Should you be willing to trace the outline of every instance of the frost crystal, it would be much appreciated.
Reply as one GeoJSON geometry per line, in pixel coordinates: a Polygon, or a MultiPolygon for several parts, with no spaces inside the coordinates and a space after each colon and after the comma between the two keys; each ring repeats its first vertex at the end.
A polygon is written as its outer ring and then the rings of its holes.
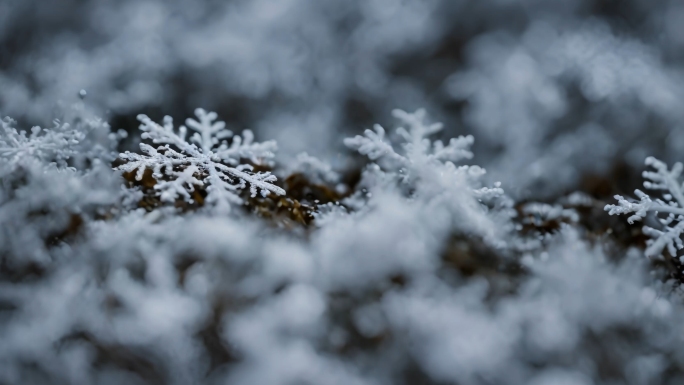
{"type": "Polygon", "coordinates": [[[412,114],[398,109],[393,111],[393,115],[409,128],[400,127],[395,131],[402,141],[401,151],[397,151],[385,137],[385,129],[377,123],[373,130],[365,130],[364,135],[345,139],[344,144],[377,162],[384,172],[392,176],[398,176],[400,180],[411,188],[418,188],[432,193],[449,190],[462,177],[472,185],[474,197],[482,201],[490,201],[503,195],[503,190],[498,182],[492,188],[479,186],[479,180],[487,172],[479,166],[455,166],[454,162],[473,158],[473,153],[469,150],[475,139],[471,135],[452,138],[446,146],[440,139],[433,142],[427,137],[442,130],[442,123],[426,124],[426,112],[421,108],[412,114]],[[416,183],[419,179],[423,183],[416,183]]]}
{"type": "Polygon", "coordinates": [[[391,143],[385,140],[385,129],[377,123],[374,127],[374,131],[369,129],[365,130],[364,135],[345,139],[344,144],[373,160],[380,160],[385,168],[394,169],[409,168],[413,165],[420,163],[424,164],[449,161],[454,162],[472,158],[473,154],[469,149],[474,140],[472,136],[461,136],[457,138],[452,138],[446,147],[440,139],[432,143],[427,137],[442,130],[442,123],[425,124],[426,113],[424,109],[420,109],[413,113],[409,113],[398,109],[391,113],[408,126],[408,130],[403,127],[397,128],[397,133],[405,142],[403,146],[403,154],[396,152],[391,143]]]}
{"type": "Polygon", "coordinates": [[[418,204],[431,220],[447,214],[460,220],[452,222],[454,227],[467,233],[479,234],[489,242],[500,244],[500,237],[509,222],[509,204],[498,181],[493,187],[482,186],[482,178],[487,171],[478,166],[456,166],[454,162],[473,158],[470,147],[474,141],[473,136],[462,136],[451,139],[446,146],[441,140],[433,141],[427,137],[443,129],[442,123],[427,123],[425,110],[420,109],[413,113],[394,109],[393,114],[403,125],[395,131],[402,144],[396,149],[386,137],[383,126],[375,125],[373,130],[366,130],[363,136],[345,139],[346,145],[373,160],[377,163],[369,165],[362,175],[361,190],[345,201],[346,206],[358,209],[364,205],[363,199],[371,199],[386,187],[393,191],[393,186],[397,186],[402,195],[410,200],[406,203],[418,204]]]}
{"type": "Polygon", "coordinates": [[[331,165],[305,152],[298,155],[290,167],[289,174],[300,173],[306,176],[312,182],[322,184],[326,183],[333,184],[338,183],[340,179],[340,175],[334,171],[331,165]]]}
{"type": "Polygon", "coordinates": [[[27,135],[26,131],[19,131],[14,127],[15,121],[8,117],[0,120],[2,128],[0,132],[0,164],[14,166],[26,159],[33,159],[48,162],[56,162],[60,165],[65,165],[65,161],[76,153],[75,147],[85,136],[83,132],[73,128],[68,124],[62,124],[58,120],[54,120],[54,127],[50,129],[44,129],[36,126],[31,129],[31,133],[27,135]]]}
{"type": "Polygon", "coordinates": [[[648,246],[646,250],[646,255],[651,257],[660,255],[666,246],[671,256],[676,256],[677,250],[682,249],[684,245],[680,237],[684,229],[684,194],[682,190],[683,185],[679,181],[684,165],[678,162],[669,170],[665,163],[649,156],[645,161],[645,165],[653,167],[656,171],[644,171],[642,175],[648,181],[644,181],[644,187],[651,190],[664,190],[663,200],[659,199],[652,200],[649,195],[640,190],[635,190],[635,195],[641,199],[637,202],[631,202],[619,195],[614,196],[618,201],[618,205],[606,205],[605,209],[610,215],[633,214],[627,219],[630,224],[643,219],[649,212],[660,213],[667,213],[667,218],[658,218],[664,228],[660,230],[647,226],[643,226],[644,233],[654,239],[648,241],[648,246]],[[675,221],[676,225],[671,226],[675,221]]]}
{"type": "Polygon", "coordinates": [[[144,155],[126,152],[119,156],[129,162],[117,168],[126,172],[137,170],[136,179],[140,180],[146,168],[153,169],[153,176],[158,182],[155,186],[163,201],[172,202],[179,197],[189,202],[193,201],[190,194],[196,187],[207,184],[207,202],[216,204],[217,208],[229,209],[231,203],[241,204],[242,200],[238,194],[238,190],[245,189],[248,182],[252,198],[259,192],[264,197],[270,192],[284,196],[285,190],[271,183],[277,178],[269,172],[254,172],[251,164],[240,164],[240,159],[247,159],[254,164],[264,164],[267,160],[272,158],[277,147],[274,141],[255,143],[251,130],[244,130],[242,137],[234,134],[225,128],[225,123],[217,120],[217,114],[196,108],[195,113],[199,120],[187,119],[185,124],[196,132],[186,141],[187,126],[180,126],[176,134],[170,115],[165,117],[162,125],[157,124],[145,115],[138,115],[143,139],[151,139],[154,143],[163,145],[155,148],[142,142],[140,146],[144,155]],[[225,141],[229,138],[233,138],[230,145],[225,141]]]}

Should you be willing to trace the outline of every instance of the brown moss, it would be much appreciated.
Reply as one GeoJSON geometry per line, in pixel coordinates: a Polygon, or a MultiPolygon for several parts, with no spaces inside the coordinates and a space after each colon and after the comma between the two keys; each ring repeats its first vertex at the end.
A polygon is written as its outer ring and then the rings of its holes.
{"type": "Polygon", "coordinates": [[[272,221],[280,227],[291,228],[297,225],[307,226],[311,224],[314,219],[313,214],[315,210],[314,206],[305,205],[294,199],[284,196],[274,196],[274,194],[270,194],[266,197],[257,196],[253,198],[249,197],[247,201],[247,207],[258,216],[272,221]]]}
{"type": "Polygon", "coordinates": [[[47,273],[46,267],[34,262],[30,262],[26,264],[18,265],[10,264],[6,258],[0,258],[0,281],[7,281],[13,283],[36,281],[44,277],[47,273]]]}
{"type": "Polygon", "coordinates": [[[56,344],[58,349],[62,348],[73,343],[86,343],[93,347],[95,352],[95,359],[92,365],[97,368],[108,367],[116,367],[134,373],[147,383],[152,384],[164,384],[169,382],[164,374],[162,368],[149,356],[149,352],[114,343],[110,343],[98,340],[95,336],[88,332],[84,331],[72,333],[72,334],[62,339],[56,344]]]}
{"type": "Polygon", "coordinates": [[[298,201],[307,201],[321,204],[338,201],[343,197],[331,188],[325,185],[311,183],[302,173],[296,173],[289,176],[285,179],[285,188],[287,192],[287,196],[298,201]]]}
{"type": "MultiPolygon", "coordinates": [[[[342,197],[334,189],[325,185],[311,183],[304,175],[297,173],[285,178],[283,186],[286,192],[286,196],[280,196],[270,193],[265,197],[260,195],[251,198],[248,189],[243,190],[241,195],[245,202],[244,209],[255,214],[259,217],[272,222],[279,227],[291,228],[297,226],[309,226],[314,220],[313,214],[316,210],[317,205],[332,202],[336,202],[342,197]]],[[[165,204],[159,198],[157,192],[154,188],[157,182],[152,175],[152,169],[146,169],[143,174],[141,179],[137,181],[135,172],[122,173],[129,187],[139,187],[143,193],[143,197],[138,203],[138,207],[151,211],[165,204]]],[[[181,199],[176,200],[174,206],[184,212],[195,210],[203,206],[207,193],[203,187],[196,186],[192,194],[193,203],[189,203],[181,199]]],[[[255,166],[255,171],[269,171],[269,167],[261,166],[255,166]]]]}
{"type": "Polygon", "coordinates": [[[69,220],[66,226],[62,229],[51,234],[47,237],[45,242],[47,247],[55,246],[59,244],[64,241],[70,240],[77,236],[77,235],[82,228],[84,223],[83,219],[80,215],[76,214],[72,214],[69,216],[69,220]]]}
{"type": "Polygon", "coordinates": [[[208,371],[210,373],[223,365],[238,361],[239,358],[236,352],[223,342],[223,333],[224,315],[228,312],[226,308],[227,304],[220,301],[214,301],[212,308],[212,312],[205,325],[198,331],[196,336],[200,338],[210,361],[208,371]]]}
{"type": "Polygon", "coordinates": [[[480,238],[453,234],[448,240],[441,255],[444,268],[456,270],[461,277],[483,277],[490,283],[488,297],[492,298],[513,293],[516,289],[518,283],[526,273],[524,268],[518,262],[516,258],[512,258],[489,246],[480,238]]]}
{"type": "Polygon", "coordinates": [[[153,189],[157,182],[153,176],[152,177],[153,171],[150,169],[146,169],[143,174],[140,180],[136,179],[136,171],[122,173],[122,175],[125,180],[128,188],[139,187],[143,193],[143,197],[138,203],[138,208],[143,208],[148,211],[151,211],[163,204],[157,194],[156,190],[153,189]]]}
{"type": "Polygon", "coordinates": [[[522,227],[520,231],[522,235],[534,234],[541,233],[539,234],[555,233],[560,229],[563,223],[569,223],[562,218],[546,219],[538,216],[532,213],[525,212],[524,208],[527,203],[518,203],[515,207],[517,214],[516,218],[522,227]]]}

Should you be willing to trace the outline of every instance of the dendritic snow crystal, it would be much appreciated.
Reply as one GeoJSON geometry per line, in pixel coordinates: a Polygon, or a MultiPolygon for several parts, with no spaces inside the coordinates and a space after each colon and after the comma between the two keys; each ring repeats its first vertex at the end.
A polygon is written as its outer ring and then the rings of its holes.
{"type": "Polygon", "coordinates": [[[252,197],[259,193],[263,196],[267,196],[269,192],[279,195],[285,195],[285,190],[273,184],[277,178],[269,172],[254,172],[251,164],[239,163],[244,158],[255,164],[263,164],[273,157],[277,146],[274,141],[254,142],[254,136],[250,130],[243,131],[242,137],[234,134],[225,127],[225,122],[217,121],[217,113],[196,109],[195,113],[198,120],[187,118],[186,125],[196,132],[186,141],[187,130],[186,126],[180,126],[176,134],[171,116],[164,117],[163,125],[157,124],[145,115],[138,115],[143,139],[150,139],[156,144],[163,144],[156,148],[144,143],[139,144],[144,154],[125,152],[119,156],[129,162],[117,168],[128,173],[137,170],[136,177],[140,181],[146,169],[153,169],[153,176],[157,181],[155,187],[160,193],[161,201],[173,202],[180,197],[186,201],[192,202],[191,194],[197,186],[207,185],[207,202],[216,204],[217,208],[229,209],[230,204],[239,204],[243,202],[237,192],[249,186],[252,197]],[[230,145],[225,140],[232,137],[230,145]]]}
{"type": "Polygon", "coordinates": [[[404,142],[401,151],[397,152],[389,141],[385,139],[385,130],[380,124],[374,124],[374,130],[366,129],[363,136],[358,135],[353,138],[347,138],[344,142],[347,146],[366,156],[372,160],[381,162],[383,166],[390,170],[410,169],[415,165],[446,162],[457,162],[464,159],[470,159],[473,155],[470,148],[474,140],[472,136],[461,136],[457,138],[452,138],[446,147],[440,139],[432,143],[427,137],[444,129],[442,123],[426,124],[426,113],[424,109],[420,109],[413,113],[397,109],[391,113],[409,128],[399,127],[396,132],[404,142]]]}
{"type": "MultiPolygon", "coordinates": [[[[345,145],[367,156],[371,160],[376,161],[383,171],[399,177],[402,182],[411,185],[415,184],[418,180],[428,184],[437,182],[441,184],[453,182],[449,177],[454,175],[464,177],[470,182],[475,184],[486,171],[478,166],[471,166],[465,165],[456,167],[454,163],[474,157],[470,149],[475,139],[470,135],[451,138],[447,146],[440,140],[432,141],[428,137],[444,129],[442,123],[426,123],[426,110],[420,109],[412,113],[397,109],[392,114],[402,123],[408,127],[398,127],[396,133],[402,142],[400,150],[395,149],[392,144],[385,136],[385,130],[381,125],[375,124],[374,130],[366,129],[363,136],[359,135],[344,140],[345,145]],[[430,174],[434,172],[438,173],[433,179],[430,174]]],[[[474,194],[480,198],[485,199],[502,195],[503,191],[497,183],[494,188],[482,187],[474,190],[474,194]]]]}
{"type": "Polygon", "coordinates": [[[47,162],[56,162],[63,166],[66,160],[76,153],[74,147],[86,136],[82,131],[73,128],[68,124],[55,120],[52,128],[33,127],[30,134],[23,130],[16,130],[15,121],[10,118],[5,118],[0,121],[2,128],[0,132],[0,162],[13,167],[26,159],[34,159],[47,162]]]}
{"type": "Polygon", "coordinates": [[[684,245],[680,237],[684,229],[684,199],[683,184],[679,181],[684,165],[678,162],[669,170],[665,163],[652,157],[648,157],[645,161],[645,165],[653,167],[655,171],[643,171],[643,177],[648,180],[644,182],[644,188],[652,190],[660,190],[665,191],[661,199],[652,200],[650,196],[639,189],[635,190],[635,194],[640,200],[636,202],[632,202],[619,195],[614,196],[619,201],[617,205],[606,205],[605,209],[610,215],[633,214],[627,219],[630,224],[644,219],[650,212],[667,214],[666,218],[657,218],[664,227],[660,230],[647,226],[643,226],[643,232],[652,238],[648,243],[646,255],[650,257],[659,256],[666,247],[671,256],[675,257],[678,250],[682,249],[684,245]]]}
{"type": "Polygon", "coordinates": [[[507,228],[509,217],[508,207],[509,203],[499,183],[495,183],[494,187],[483,186],[482,178],[487,171],[478,166],[463,165],[457,166],[453,163],[473,158],[470,148],[475,139],[470,135],[453,138],[446,145],[440,140],[433,141],[428,137],[444,129],[442,123],[428,123],[425,109],[420,109],[412,113],[396,109],[392,114],[403,124],[395,130],[401,144],[398,150],[385,136],[385,129],[376,123],[373,130],[365,130],[364,135],[345,139],[344,144],[377,163],[369,165],[363,175],[361,185],[372,189],[377,186],[398,184],[400,191],[414,202],[421,204],[430,212],[439,215],[447,209],[453,218],[460,218],[453,224],[467,232],[477,233],[492,241],[500,231],[507,228]]]}

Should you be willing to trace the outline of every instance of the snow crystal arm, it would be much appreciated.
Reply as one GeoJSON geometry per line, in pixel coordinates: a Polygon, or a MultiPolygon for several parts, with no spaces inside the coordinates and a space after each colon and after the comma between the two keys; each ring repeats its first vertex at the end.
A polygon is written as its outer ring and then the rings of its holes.
{"type": "Polygon", "coordinates": [[[412,114],[402,110],[394,110],[393,115],[404,123],[409,128],[399,127],[397,132],[405,141],[404,147],[406,151],[406,156],[413,161],[421,161],[418,159],[424,159],[431,163],[435,161],[442,162],[450,161],[457,162],[466,159],[470,159],[474,156],[469,147],[475,142],[473,137],[469,135],[456,138],[452,138],[446,146],[439,140],[432,143],[428,136],[441,131],[443,127],[442,123],[436,123],[428,124],[426,121],[426,113],[424,109],[420,109],[412,114]]]}
{"type": "Polygon", "coordinates": [[[136,176],[136,180],[141,180],[146,168],[152,169],[154,173],[155,178],[161,178],[162,170],[166,169],[167,175],[173,170],[173,166],[185,163],[182,154],[174,151],[167,147],[159,147],[167,151],[163,155],[150,145],[140,143],[141,150],[148,155],[143,155],[127,152],[120,154],[120,158],[129,161],[116,169],[126,172],[131,172],[137,170],[136,176]]]}
{"type": "Polygon", "coordinates": [[[677,181],[684,167],[681,163],[676,163],[669,171],[666,164],[652,157],[648,157],[645,162],[647,166],[652,166],[656,171],[646,171],[642,174],[647,181],[643,183],[646,188],[654,190],[664,190],[668,192],[663,195],[664,201],[659,199],[653,200],[645,193],[637,189],[634,193],[640,198],[640,202],[631,202],[619,195],[614,196],[618,201],[618,205],[606,205],[605,209],[610,215],[633,214],[627,219],[630,224],[643,219],[649,212],[662,213],[669,213],[667,218],[660,218],[660,222],[664,225],[664,230],[658,230],[644,225],[643,232],[654,239],[647,241],[648,246],[645,254],[650,257],[660,255],[666,247],[671,256],[676,256],[677,250],[683,247],[681,235],[684,230],[684,197],[681,184],[677,181]],[[674,221],[679,222],[674,226],[670,226],[674,221]]]}
{"type": "Polygon", "coordinates": [[[226,181],[227,177],[212,167],[209,170],[209,174],[207,178],[208,185],[206,189],[207,193],[206,201],[210,204],[213,204],[219,212],[224,213],[229,212],[231,204],[242,204],[243,202],[241,198],[237,195],[236,190],[244,188],[244,182],[240,184],[231,184],[226,181]]]}
{"type": "Polygon", "coordinates": [[[167,169],[167,174],[175,177],[175,179],[158,181],[154,188],[161,192],[160,199],[166,202],[174,202],[179,196],[183,197],[185,201],[190,201],[191,197],[189,193],[194,191],[194,185],[202,186],[203,182],[194,177],[194,174],[198,173],[199,169],[195,166],[192,165],[179,172],[167,169]]]}
{"type": "Polygon", "coordinates": [[[648,189],[657,190],[666,190],[672,195],[680,207],[684,207],[684,195],[682,192],[682,186],[678,181],[684,167],[679,161],[672,168],[672,170],[668,171],[667,166],[664,162],[658,160],[653,157],[647,157],[644,164],[651,166],[656,169],[656,172],[644,171],[642,175],[646,179],[651,180],[644,182],[644,186],[648,189]]]}
{"type": "Polygon", "coordinates": [[[609,212],[609,215],[629,214],[633,213],[635,214],[628,218],[628,222],[632,224],[636,221],[642,220],[652,208],[653,203],[648,195],[637,189],[634,193],[642,199],[638,202],[631,202],[619,195],[615,195],[614,198],[618,201],[618,205],[611,205],[609,204],[604,207],[604,210],[609,212]]]}
{"type": "Polygon", "coordinates": [[[456,162],[465,159],[470,159],[474,156],[470,149],[471,145],[475,142],[473,136],[469,135],[467,136],[461,136],[457,138],[452,138],[447,146],[444,146],[441,141],[436,141],[434,144],[434,150],[432,158],[439,161],[449,161],[456,162]]]}
{"type": "Polygon", "coordinates": [[[251,166],[247,165],[241,165],[235,168],[226,166],[221,164],[216,164],[217,169],[225,172],[237,178],[242,182],[246,182],[250,184],[250,192],[252,197],[255,197],[258,191],[260,192],[263,197],[267,196],[269,191],[274,193],[277,195],[285,195],[285,190],[271,183],[277,180],[277,178],[269,172],[261,172],[253,174],[243,171],[244,170],[251,170],[251,166]]]}
{"type": "Polygon", "coordinates": [[[163,126],[158,124],[144,114],[141,114],[136,117],[141,123],[139,129],[144,133],[140,136],[144,139],[151,139],[154,143],[161,144],[172,144],[181,150],[193,155],[197,154],[196,147],[186,142],[185,136],[186,137],[187,130],[183,125],[179,129],[179,134],[174,133],[173,121],[170,116],[165,116],[163,120],[163,126]]]}
{"type": "Polygon", "coordinates": [[[55,125],[50,129],[43,129],[37,126],[33,127],[29,136],[25,131],[19,131],[14,127],[15,121],[9,118],[5,118],[0,121],[2,128],[0,132],[0,160],[6,161],[7,163],[14,164],[26,157],[30,157],[42,160],[47,162],[54,161],[62,161],[75,154],[74,146],[79,144],[84,139],[85,134],[76,128],[72,128],[69,124],[62,124],[58,121],[54,121],[55,125]]]}
{"type": "Polygon", "coordinates": [[[679,222],[675,227],[666,227],[664,232],[647,226],[642,227],[644,234],[654,239],[647,241],[648,246],[645,252],[646,257],[654,257],[660,255],[665,248],[667,247],[669,253],[673,256],[677,256],[677,250],[681,250],[684,246],[680,237],[684,229],[684,222],[679,222]]]}
{"type": "Polygon", "coordinates": [[[214,112],[207,112],[201,108],[196,108],[195,113],[199,121],[190,118],[186,119],[186,125],[197,132],[190,139],[199,145],[204,153],[209,153],[211,149],[223,139],[229,138],[233,135],[232,131],[225,129],[225,122],[221,121],[216,121],[218,115],[214,112]]]}
{"type": "Polygon", "coordinates": [[[651,181],[644,182],[644,186],[649,189],[670,191],[664,197],[669,203],[660,200],[652,201],[649,195],[639,190],[635,190],[635,194],[640,198],[639,202],[630,202],[620,195],[614,196],[618,201],[618,205],[606,205],[605,209],[611,215],[628,214],[635,213],[627,219],[630,224],[644,218],[648,212],[661,212],[684,215],[684,196],[682,192],[681,186],[677,180],[681,173],[683,167],[681,163],[677,163],[670,172],[664,163],[652,157],[646,159],[645,164],[654,167],[657,172],[645,171],[643,177],[651,181]],[[674,197],[675,202],[671,201],[674,197]]]}
{"type": "Polygon", "coordinates": [[[232,165],[238,164],[240,159],[247,159],[256,164],[262,164],[264,160],[270,159],[274,157],[274,153],[277,149],[276,141],[254,142],[254,136],[251,130],[244,130],[242,137],[236,135],[233,140],[230,146],[223,144],[215,151],[215,155],[225,162],[232,165]]]}
{"type": "Polygon", "coordinates": [[[401,121],[409,127],[408,132],[405,128],[401,127],[397,129],[397,133],[401,136],[408,142],[417,145],[426,137],[442,130],[444,124],[440,123],[427,124],[425,121],[427,114],[424,109],[419,109],[413,113],[411,113],[398,109],[392,110],[392,115],[401,121]]]}
{"type": "Polygon", "coordinates": [[[347,138],[343,141],[345,145],[359,152],[360,154],[368,156],[369,159],[374,160],[385,157],[402,164],[406,162],[405,158],[395,152],[392,146],[384,140],[385,134],[384,128],[378,124],[374,124],[374,131],[367,129],[364,132],[364,136],[358,135],[353,138],[347,138]]]}

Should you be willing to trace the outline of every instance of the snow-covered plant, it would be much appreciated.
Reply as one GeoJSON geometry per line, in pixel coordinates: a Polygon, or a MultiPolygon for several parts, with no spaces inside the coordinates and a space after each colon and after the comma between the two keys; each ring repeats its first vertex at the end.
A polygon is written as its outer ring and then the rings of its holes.
{"type": "Polygon", "coordinates": [[[225,211],[229,209],[231,204],[240,204],[244,201],[239,195],[239,191],[246,188],[248,183],[252,198],[260,192],[262,196],[267,196],[269,192],[279,195],[286,194],[283,189],[273,184],[277,178],[269,172],[254,172],[251,164],[240,162],[245,159],[256,165],[264,164],[273,157],[277,146],[274,141],[254,142],[253,133],[249,130],[243,131],[242,137],[234,134],[225,127],[225,122],[217,121],[217,114],[199,108],[194,111],[198,120],[187,118],[186,125],[196,132],[187,140],[187,126],[180,126],[176,134],[171,116],[166,116],[162,125],[157,124],[145,115],[138,115],[143,139],[151,139],[154,144],[162,144],[156,148],[144,143],[139,144],[143,154],[126,152],[119,155],[128,162],[117,169],[127,172],[137,171],[136,179],[141,180],[146,169],[153,169],[152,176],[158,181],[154,188],[159,191],[162,201],[173,202],[180,197],[188,202],[193,202],[191,195],[196,186],[206,186],[207,202],[215,204],[217,209],[225,211]],[[232,137],[230,145],[225,140],[232,137]]]}
{"type": "Polygon", "coordinates": [[[684,165],[678,161],[670,170],[665,163],[653,157],[648,157],[645,161],[645,165],[653,167],[656,171],[644,171],[642,175],[648,181],[644,181],[644,188],[652,190],[661,190],[665,192],[662,199],[652,200],[650,196],[639,189],[635,190],[635,194],[640,200],[636,202],[630,201],[619,195],[615,195],[615,199],[619,201],[617,205],[606,205],[605,209],[610,215],[633,214],[627,219],[630,224],[642,220],[651,212],[657,215],[660,213],[668,215],[657,220],[663,225],[661,230],[647,226],[643,226],[643,232],[653,239],[647,241],[648,246],[645,253],[649,257],[659,256],[666,247],[672,257],[676,257],[677,251],[684,247],[681,237],[684,227],[684,194],[682,190],[684,185],[679,179],[684,169],[684,165]]]}

